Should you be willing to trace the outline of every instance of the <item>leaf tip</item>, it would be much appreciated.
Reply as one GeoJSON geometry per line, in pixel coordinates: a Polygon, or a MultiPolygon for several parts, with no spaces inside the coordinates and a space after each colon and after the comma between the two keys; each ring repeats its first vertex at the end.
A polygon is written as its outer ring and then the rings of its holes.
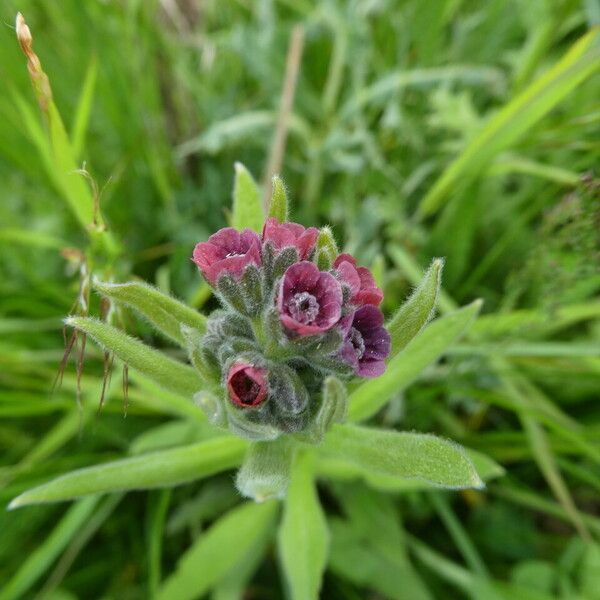
{"type": "Polygon", "coordinates": [[[7,506],[6,509],[8,511],[12,511],[16,509],[26,505],[27,503],[25,499],[24,501],[24,494],[21,494],[13,499],[7,506]]]}
{"type": "Polygon", "coordinates": [[[482,307],[484,302],[482,298],[478,298],[468,305],[468,306],[474,310],[475,314],[479,313],[482,307]]]}

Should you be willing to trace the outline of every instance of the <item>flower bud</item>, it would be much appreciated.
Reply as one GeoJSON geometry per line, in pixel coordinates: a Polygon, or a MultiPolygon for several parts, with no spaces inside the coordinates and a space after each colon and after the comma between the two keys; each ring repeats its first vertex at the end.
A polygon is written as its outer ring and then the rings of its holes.
{"type": "Polygon", "coordinates": [[[214,286],[222,274],[226,273],[235,278],[240,278],[247,264],[261,265],[261,241],[258,235],[249,228],[239,232],[229,226],[210,236],[207,242],[197,243],[193,253],[193,260],[209,283],[214,286]]]}
{"type": "Polygon", "coordinates": [[[254,407],[260,405],[267,397],[268,390],[267,385],[267,373],[266,369],[255,367],[244,362],[238,361],[233,364],[230,368],[227,375],[227,388],[230,400],[234,404],[240,407],[254,407]]]}

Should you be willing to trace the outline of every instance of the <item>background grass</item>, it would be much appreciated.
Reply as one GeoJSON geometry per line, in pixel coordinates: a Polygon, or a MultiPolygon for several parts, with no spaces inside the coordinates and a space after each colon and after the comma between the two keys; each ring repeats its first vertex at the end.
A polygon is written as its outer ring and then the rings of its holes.
{"type": "MultiPolygon", "coordinates": [[[[320,487],[333,536],[323,598],[600,598],[600,297],[600,193],[594,170],[600,163],[600,91],[597,0],[373,0],[362,2],[294,0],[5,1],[0,10],[0,79],[0,497],[4,505],[20,491],[69,469],[206,436],[186,401],[167,397],[133,374],[126,409],[117,364],[103,410],[98,413],[103,368],[100,352],[88,344],[81,409],[76,406],[76,369],[68,367],[61,390],[49,395],[63,352],[61,322],[78,296],[79,278],[70,248],[90,248],[87,236],[69,206],[92,194],[76,175],[49,161],[25,116],[41,123],[25,64],[12,27],[16,11],[24,12],[74,149],[75,165],[86,168],[99,188],[101,209],[118,249],[103,264],[104,276],[144,279],[202,309],[214,305],[189,259],[193,245],[226,223],[236,160],[244,163],[259,181],[264,177],[277,121],[292,29],[300,24],[303,48],[281,172],[294,203],[294,218],[306,224],[330,224],[345,248],[374,269],[385,290],[388,314],[404,299],[433,256],[446,256],[441,313],[481,296],[485,315],[447,357],[399,396],[373,421],[386,427],[435,432],[487,453],[507,469],[482,492],[377,494],[358,483],[320,487]]],[[[228,475],[181,488],[98,498],[76,504],[25,508],[0,515],[0,597],[147,598],[206,526],[239,502],[228,475]]],[[[247,598],[283,598],[274,549],[268,546],[263,562],[248,566],[247,598]]],[[[123,314],[125,328],[155,345],[170,347],[130,314],[123,314]]],[[[218,599],[242,597],[231,573],[210,591],[218,599]]],[[[92,297],[91,313],[99,314],[99,301],[92,297]]]]}

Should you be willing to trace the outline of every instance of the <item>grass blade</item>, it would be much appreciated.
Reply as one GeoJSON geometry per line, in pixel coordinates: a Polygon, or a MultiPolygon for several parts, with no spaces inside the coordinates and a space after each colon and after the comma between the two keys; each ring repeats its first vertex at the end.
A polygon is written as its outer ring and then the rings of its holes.
{"type": "Polygon", "coordinates": [[[234,565],[254,547],[257,541],[266,535],[271,528],[277,511],[277,502],[271,501],[262,504],[246,503],[226,514],[208,529],[181,558],[174,573],[166,580],[156,596],[157,600],[191,600],[200,597],[223,578],[234,565]]]}
{"type": "Polygon", "coordinates": [[[551,69],[539,78],[495,115],[439,178],[423,199],[418,210],[420,216],[425,217],[436,212],[455,185],[476,177],[499,153],[509,148],[576,87],[600,68],[600,29],[596,28],[590,31],[574,44],[562,59],[551,69]]]}

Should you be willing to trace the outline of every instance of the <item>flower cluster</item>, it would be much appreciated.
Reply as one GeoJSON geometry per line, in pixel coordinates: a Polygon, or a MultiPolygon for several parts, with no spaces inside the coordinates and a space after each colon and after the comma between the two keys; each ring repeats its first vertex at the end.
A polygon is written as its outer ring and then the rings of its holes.
{"type": "Polygon", "coordinates": [[[324,412],[331,413],[323,405],[323,383],[328,376],[347,378],[353,375],[375,377],[383,373],[390,348],[390,337],[383,325],[384,317],[379,307],[384,297],[369,270],[358,265],[350,254],[340,254],[335,258],[319,249],[320,230],[293,223],[281,223],[270,217],[263,226],[262,236],[251,230],[222,229],[194,247],[193,260],[222,303],[224,309],[215,311],[209,319],[206,333],[198,344],[202,359],[226,393],[226,398],[212,398],[212,417],[249,439],[274,439],[282,433],[313,432],[326,426],[324,412]]]}

